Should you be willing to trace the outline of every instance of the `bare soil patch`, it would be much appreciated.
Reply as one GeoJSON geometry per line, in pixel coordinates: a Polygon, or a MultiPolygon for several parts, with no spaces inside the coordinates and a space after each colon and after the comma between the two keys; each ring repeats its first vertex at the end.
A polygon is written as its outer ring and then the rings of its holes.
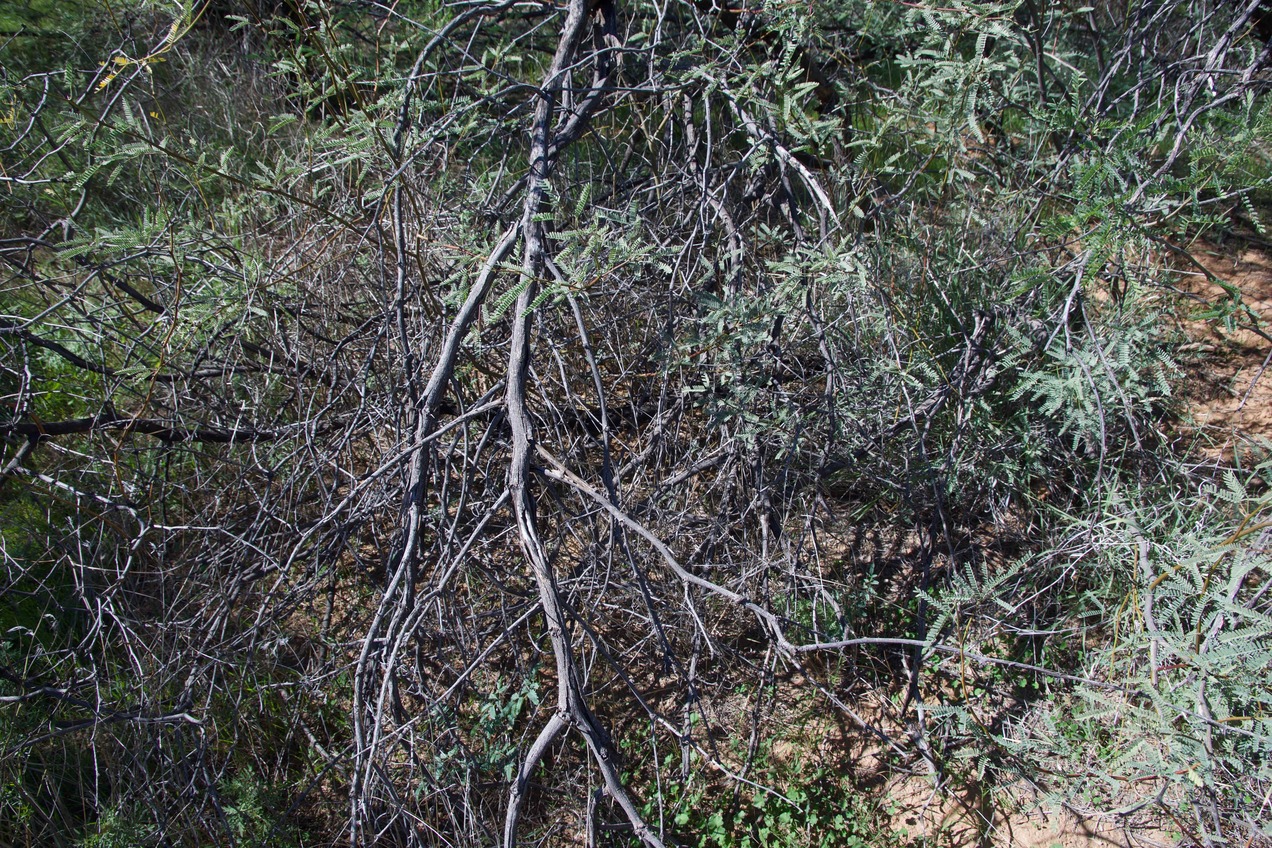
{"type": "Polygon", "coordinates": [[[1188,375],[1186,405],[1189,425],[1200,440],[1199,448],[1205,456],[1224,461],[1231,459],[1235,450],[1252,441],[1272,438],[1272,380],[1266,372],[1272,369],[1272,343],[1263,335],[1272,324],[1272,246],[1252,237],[1237,236],[1223,243],[1197,242],[1188,250],[1201,269],[1184,270],[1180,288],[1200,304],[1222,302],[1230,296],[1216,279],[1240,292],[1244,308],[1230,322],[1196,317],[1203,307],[1182,318],[1180,327],[1194,340],[1184,346],[1184,352],[1191,355],[1184,363],[1188,375]]]}

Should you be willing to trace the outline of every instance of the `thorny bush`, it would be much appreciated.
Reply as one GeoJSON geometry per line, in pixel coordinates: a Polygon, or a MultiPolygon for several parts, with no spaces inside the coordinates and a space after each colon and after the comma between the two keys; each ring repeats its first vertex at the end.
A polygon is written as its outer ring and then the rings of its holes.
{"type": "MultiPolygon", "coordinates": [[[[1028,779],[1052,801],[1164,815],[1197,844],[1254,838],[1266,811],[1267,528],[1261,481],[1228,484],[1239,518],[1223,515],[1167,429],[1180,382],[1165,321],[1190,239],[1246,219],[1259,230],[1269,175],[1268,11],[1262,2],[634,2],[286,2],[231,0],[182,6],[137,2],[1,10],[0,163],[2,525],[0,842],[13,843],[468,845],[554,840],[696,842],[663,786],[772,791],[808,821],[810,802],[751,780],[760,717],[746,746],[717,744],[743,731],[729,694],[796,673],[811,698],[936,782],[1028,779]],[[877,568],[830,541],[844,527],[913,541],[906,555],[877,568]],[[972,541],[982,528],[1013,535],[1015,565],[998,563],[972,541]],[[1108,756],[1078,766],[1075,733],[1101,738],[1108,756]],[[868,689],[885,692],[883,716],[853,709],[868,689]],[[1087,704],[1080,727],[1057,720],[1068,704],[1087,704]]],[[[1213,320],[1250,325],[1239,291],[1229,289],[1213,320]]]]}

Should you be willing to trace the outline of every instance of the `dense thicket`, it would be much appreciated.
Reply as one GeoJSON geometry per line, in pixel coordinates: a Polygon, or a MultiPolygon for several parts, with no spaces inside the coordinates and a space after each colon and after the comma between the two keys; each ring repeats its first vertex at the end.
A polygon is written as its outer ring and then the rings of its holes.
{"type": "MultiPolygon", "coordinates": [[[[129,0],[0,8],[0,396],[0,556],[0,843],[23,845],[375,844],[841,845],[901,842],[848,771],[782,764],[769,753],[775,710],[811,710],[875,741],[888,768],[928,774],[937,790],[1068,805],[1092,814],[1148,817],[1190,844],[1250,844],[1267,837],[1272,647],[1264,448],[1242,442],[1225,466],[1198,464],[1181,421],[1178,312],[1194,240],[1261,224],[1272,168],[1268,12],[1258,0],[1126,2],[501,2],[226,0],[183,6],[129,0]]],[[[1199,317],[1259,329],[1232,286],[1199,317]]]]}

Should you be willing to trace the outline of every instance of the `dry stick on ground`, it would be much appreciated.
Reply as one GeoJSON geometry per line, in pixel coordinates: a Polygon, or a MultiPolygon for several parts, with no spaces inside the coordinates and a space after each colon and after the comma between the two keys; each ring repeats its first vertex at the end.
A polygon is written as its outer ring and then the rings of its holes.
{"type": "Polygon", "coordinates": [[[522,762],[511,789],[504,829],[505,848],[516,845],[518,819],[526,798],[527,781],[551,744],[569,726],[581,733],[599,768],[608,791],[626,815],[637,836],[650,848],[661,848],[662,841],[644,821],[621,781],[616,754],[608,735],[588,705],[554,571],[539,534],[535,499],[530,489],[534,436],[528,409],[526,390],[530,371],[533,307],[538,293],[538,279],[547,266],[547,233],[540,215],[546,200],[547,182],[557,154],[598,103],[610,68],[604,57],[606,29],[612,32],[614,17],[613,3],[597,3],[594,21],[595,73],[592,88],[576,102],[576,109],[559,133],[553,134],[552,125],[567,70],[582,39],[589,17],[589,0],[571,0],[556,52],[541,87],[531,130],[530,169],[523,210],[524,255],[520,293],[517,298],[507,371],[506,410],[513,440],[508,472],[508,485],[521,548],[535,580],[556,663],[557,685],[557,711],[547,721],[522,762]]]}

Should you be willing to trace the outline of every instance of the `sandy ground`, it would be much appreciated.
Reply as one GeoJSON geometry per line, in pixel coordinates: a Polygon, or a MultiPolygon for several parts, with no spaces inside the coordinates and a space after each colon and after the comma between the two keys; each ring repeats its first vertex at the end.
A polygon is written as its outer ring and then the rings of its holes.
{"type": "Polygon", "coordinates": [[[1195,340],[1186,346],[1184,364],[1189,377],[1186,403],[1201,454],[1215,459],[1232,460],[1235,451],[1257,446],[1259,439],[1272,439],[1272,343],[1250,328],[1256,326],[1266,334],[1272,329],[1272,244],[1257,243],[1237,237],[1222,245],[1200,243],[1190,246],[1190,253],[1203,269],[1185,270],[1180,289],[1194,297],[1192,315],[1184,315],[1181,328],[1195,340]],[[1237,327],[1215,320],[1201,320],[1195,317],[1202,307],[1202,301],[1217,302],[1227,297],[1221,285],[1206,277],[1206,273],[1238,289],[1248,313],[1235,315],[1237,327]]]}

